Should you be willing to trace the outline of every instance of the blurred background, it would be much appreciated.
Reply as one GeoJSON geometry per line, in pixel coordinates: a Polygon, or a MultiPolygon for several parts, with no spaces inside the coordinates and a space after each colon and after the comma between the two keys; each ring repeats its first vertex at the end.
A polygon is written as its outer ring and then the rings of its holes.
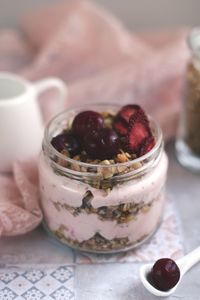
{"type": "MultiPolygon", "coordinates": [[[[125,24],[132,28],[143,29],[141,28],[171,27],[175,25],[190,25],[194,26],[199,24],[200,1],[198,0],[158,0],[149,1],[145,0],[96,0],[92,0],[106,7],[123,20],[125,24]]],[[[0,27],[7,26],[17,26],[21,15],[30,10],[48,3],[55,3],[60,1],[58,0],[0,0],[0,27]]]]}

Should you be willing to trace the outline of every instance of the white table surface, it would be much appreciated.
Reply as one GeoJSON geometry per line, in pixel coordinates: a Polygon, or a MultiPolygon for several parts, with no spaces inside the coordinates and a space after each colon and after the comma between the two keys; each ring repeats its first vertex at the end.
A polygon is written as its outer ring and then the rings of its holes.
{"type": "MultiPolygon", "coordinates": [[[[111,264],[83,265],[77,264],[74,266],[75,270],[75,290],[76,300],[133,300],[159,299],[147,293],[138,280],[138,275],[139,263],[109,263],[111,264]]],[[[177,207],[180,213],[183,231],[185,252],[187,252],[200,245],[200,176],[189,172],[178,165],[174,156],[173,144],[172,143],[167,146],[167,151],[169,155],[170,161],[167,186],[169,193],[174,195],[177,207]]],[[[74,255],[70,248],[60,246],[51,239],[41,227],[34,231],[24,236],[12,238],[4,238],[0,240],[0,266],[4,266],[7,264],[63,264],[73,265],[74,259],[74,255]]],[[[182,283],[173,296],[167,299],[171,299],[200,300],[200,264],[192,269],[185,277],[182,283]]]]}

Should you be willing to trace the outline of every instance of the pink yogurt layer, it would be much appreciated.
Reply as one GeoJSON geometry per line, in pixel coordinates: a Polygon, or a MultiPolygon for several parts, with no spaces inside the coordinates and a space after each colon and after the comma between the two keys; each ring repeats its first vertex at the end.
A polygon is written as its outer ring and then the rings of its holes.
{"type": "Polygon", "coordinates": [[[81,242],[89,239],[97,233],[109,240],[116,238],[128,237],[130,242],[135,242],[146,236],[150,235],[155,229],[160,219],[162,213],[164,201],[164,188],[168,164],[167,155],[163,153],[159,162],[151,171],[139,178],[113,187],[110,193],[106,194],[103,190],[96,189],[85,183],[74,180],[54,173],[42,154],[40,160],[39,168],[40,180],[41,203],[43,210],[46,223],[51,231],[57,231],[61,224],[66,227],[65,234],[66,237],[81,242]],[[89,190],[91,191],[94,197],[91,201],[91,205],[95,208],[103,206],[113,206],[125,203],[138,203],[142,201],[147,204],[153,201],[149,211],[145,213],[139,213],[136,218],[126,223],[119,224],[114,220],[101,220],[96,213],[89,214],[82,212],[74,217],[70,212],[63,208],[58,211],[52,202],[59,202],[74,207],[78,207],[82,205],[82,200],[85,192],[89,190]]]}

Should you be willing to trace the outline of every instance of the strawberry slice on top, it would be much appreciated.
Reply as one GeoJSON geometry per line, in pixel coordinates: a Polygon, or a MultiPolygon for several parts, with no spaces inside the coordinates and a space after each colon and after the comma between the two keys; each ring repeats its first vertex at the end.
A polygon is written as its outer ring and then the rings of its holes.
{"type": "Polygon", "coordinates": [[[128,104],[130,105],[123,106],[119,112],[118,111],[118,116],[122,117],[120,118],[122,119],[128,124],[131,117],[136,113],[141,110],[143,109],[138,105],[136,104],[128,104]]]}
{"type": "Polygon", "coordinates": [[[123,140],[124,148],[131,153],[135,153],[139,157],[147,153],[153,148],[155,144],[155,140],[151,131],[148,118],[143,109],[139,105],[135,104],[129,104],[122,107],[116,116],[113,122],[113,128],[123,140]]]}
{"type": "Polygon", "coordinates": [[[127,137],[128,147],[128,148],[130,152],[135,153],[139,156],[143,155],[147,152],[149,151],[148,145],[153,144],[154,139],[150,128],[148,119],[146,115],[143,111],[144,110],[139,110],[133,115],[132,115],[129,121],[129,128],[127,137]],[[142,155],[140,151],[142,146],[143,146],[142,151],[142,155]]]}
{"type": "Polygon", "coordinates": [[[142,110],[140,106],[135,104],[128,104],[130,105],[123,106],[116,116],[113,123],[113,127],[117,133],[121,136],[126,136],[128,132],[129,122],[130,118],[137,112],[140,110],[142,110]]]}
{"type": "Polygon", "coordinates": [[[115,130],[118,134],[120,136],[126,136],[128,133],[128,127],[125,121],[119,116],[115,117],[113,124],[114,131],[115,130]]]}
{"type": "Polygon", "coordinates": [[[147,138],[142,144],[139,152],[139,156],[145,155],[147,153],[155,146],[155,140],[153,136],[151,136],[147,138]]]}

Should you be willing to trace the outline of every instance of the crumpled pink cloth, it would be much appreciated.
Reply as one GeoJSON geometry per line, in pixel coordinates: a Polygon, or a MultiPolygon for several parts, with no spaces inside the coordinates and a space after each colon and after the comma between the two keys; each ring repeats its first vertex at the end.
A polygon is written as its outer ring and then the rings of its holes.
{"type": "MultiPolygon", "coordinates": [[[[67,83],[69,90],[69,95],[66,101],[66,107],[85,102],[120,102],[120,104],[138,102],[159,121],[163,129],[166,140],[174,136],[178,114],[180,109],[180,100],[181,82],[189,55],[185,42],[188,29],[180,29],[165,31],[138,33],[133,33],[129,30],[114,16],[92,2],[86,0],[64,2],[50,6],[29,14],[22,19],[20,32],[13,30],[0,30],[0,71],[8,71],[15,72],[31,80],[40,79],[47,76],[57,76],[61,78],[67,83]]],[[[37,164],[31,158],[29,162],[16,162],[13,167],[13,176],[0,175],[0,236],[11,236],[26,233],[39,225],[42,220],[42,214],[39,204],[37,169],[37,164]]],[[[41,108],[44,114],[45,121],[49,120],[50,114],[48,102],[55,101],[55,97],[51,92],[40,99],[41,108]]]]}

